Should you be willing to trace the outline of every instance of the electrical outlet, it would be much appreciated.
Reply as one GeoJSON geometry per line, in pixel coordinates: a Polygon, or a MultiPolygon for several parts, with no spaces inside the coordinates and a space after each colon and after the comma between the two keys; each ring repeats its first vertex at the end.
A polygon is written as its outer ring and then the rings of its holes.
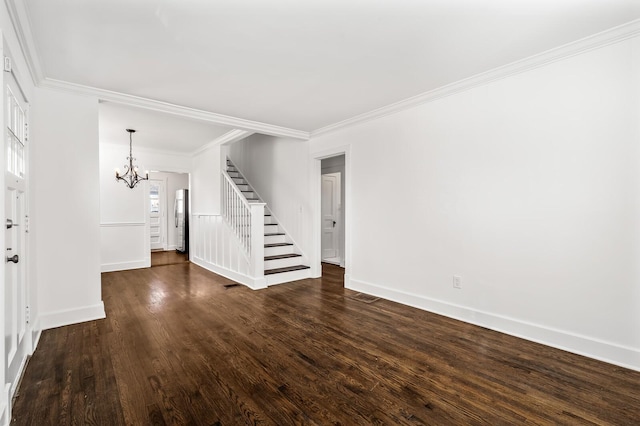
{"type": "Polygon", "coordinates": [[[462,280],[460,276],[456,275],[454,275],[453,278],[453,287],[457,289],[462,289],[462,280]]]}

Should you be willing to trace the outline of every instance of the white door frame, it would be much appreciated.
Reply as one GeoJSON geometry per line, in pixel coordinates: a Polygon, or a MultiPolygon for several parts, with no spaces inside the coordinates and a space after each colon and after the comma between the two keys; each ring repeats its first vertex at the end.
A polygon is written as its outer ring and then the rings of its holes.
{"type": "Polygon", "coordinates": [[[351,145],[344,145],[317,152],[312,152],[310,158],[310,187],[312,214],[312,249],[309,257],[311,265],[311,276],[314,278],[321,277],[322,273],[321,258],[321,228],[322,224],[321,205],[321,190],[322,174],[321,161],[324,159],[345,154],[345,173],[342,177],[345,181],[344,223],[343,222],[345,243],[343,257],[345,268],[344,282],[345,288],[350,288],[351,246],[351,225],[352,221],[351,188],[352,177],[351,170],[351,145]]]}

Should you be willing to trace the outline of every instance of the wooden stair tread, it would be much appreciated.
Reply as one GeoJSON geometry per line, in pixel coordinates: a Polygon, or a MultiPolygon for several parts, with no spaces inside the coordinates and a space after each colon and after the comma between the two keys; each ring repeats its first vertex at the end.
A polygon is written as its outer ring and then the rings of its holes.
{"type": "Polygon", "coordinates": [[[300,257],[303,255],[295,253],[290,253],[288,254],[277,255],[269,256],[265,256],[264,259],[265,261],[274,260],[285,259],[287,258],[300,257]]]}
{"type": "Polygon", "coordinates": [[[311,267],[304,265],[297,265],[295,266],[294,266],[279,268],[267,270],[264,271],[264,275],[270,275],[280,273],[291,272],[301,270],[308,269],[311,267]]]}
{"type": "Polygon", "coordinates": [[[278,247],[287,246],[291,246],[294,244],[290,243],[273,243],[271,244],[265,244],[264,246],[265,248],[278,247]]]}
{"type": "Polygon", "coordinates": [[[267,236],[281,236],[286,234],[284,233],[266,233],[264,234],[265,238],[267,236]]]}

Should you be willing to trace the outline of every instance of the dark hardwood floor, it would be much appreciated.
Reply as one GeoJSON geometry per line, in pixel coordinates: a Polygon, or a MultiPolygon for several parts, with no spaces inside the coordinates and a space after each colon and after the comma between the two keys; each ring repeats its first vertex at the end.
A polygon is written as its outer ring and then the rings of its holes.
{"type": "Polygon", "coordinates": [[[511,425],[515,424],[640,425],[640,373],[578,356],[384,300],[368,304],[349,297],[354,293],[342,287],[342,269],[326,264],[323,278],[252,291],[189,263],[161,267],[103,274],[103,295],[108,319],[44,331],[38,349],[29,363],[14,408],[14,425],[166,425],[240,425],[244,424],[391,425],[511,425]]]}
{"type": "Polygon", "coordinates": [[[151,251],[151,266],[161,266],[187,262],[189,261],[187,254],[183,254],[179,253],[174,250],[169,251],[151,251]]]}

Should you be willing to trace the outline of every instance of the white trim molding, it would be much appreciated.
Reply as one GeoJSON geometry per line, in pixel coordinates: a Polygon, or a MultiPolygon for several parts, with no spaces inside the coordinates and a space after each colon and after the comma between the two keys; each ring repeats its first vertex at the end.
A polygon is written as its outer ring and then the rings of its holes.
{"type": "Polygon", "coordinates": [[[640,371],[640,349],[625,346],[562,330],[552,328],[508,317],[422,296],[351,278],[348,281],[345,275],[345,288],[383,298],[392,301],[489,329],[534,342],[634,370],[640,371]]]}
{"type": "Polygon", "coordinates": [[[150,259],[141,259],[143,260],[132,261],[113,263],[101,264],[101,273],[108,272],[120,271],[136,269],[146,268],[150,267],[150,259]]]}
{"type": "Polygon", "coordinates": [[[106,318],[103,301],[94,305],[70,309],[51,312],[41,314],[39,318],[41,329],[44,330],[74,324],[106,318]]]}
{"type": "Polygon", "coordinates": [[[96,97],[100,100],[171,114],[178,116],[214,123],[219,125],[242,129],[269,135],[304,140],[308,140],[310,136],[308,132],[225,115],[192,108],[178,105],[167,102],[145,98],[133,95],[91,87],[49,78],[45,78],[39,83],[40,87],[96,97]]]}
{"type": "Polygon", "coordinates": [[[513,75],[521,73],[573,56],[602,47],[629,39],[640,34],[640,19],[630,22],[578,40],[511,63],[432,90],[353,117],[315,130],[311,132],[311,137],[315,137],[352,126],[364,123],[378,118],[396,113],[426,103],[493,82],[513,75]]]}
{"type": "Polygon", "coordinates": [[[36,45],[34,41],[30,22],[24,1],[9,0],[5,0],[5,4],[7,8],[12,24],[15,30],[20,48],[27,64],[28,70],[34,84],[37,85],[45,77],[40,64],[36,45]]]}
{"type": "Polygon", "coordinates": [[[100,223],[100,227],[139,227],[144,226],[147,224],[144,222],[103,222],[105,223],[100,223]]]}

